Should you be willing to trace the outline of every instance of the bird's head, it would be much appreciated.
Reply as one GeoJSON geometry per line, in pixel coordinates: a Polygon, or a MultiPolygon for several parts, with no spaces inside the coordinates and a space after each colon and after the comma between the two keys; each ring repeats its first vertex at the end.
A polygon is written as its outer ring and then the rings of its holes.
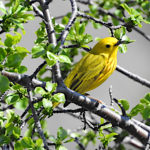
{"type": "Polygon", "coordinates": [[[90,52],[90,53],[97,55],[102,54],[100,53],[105,53],[112,54],[113,52],[117,52],[119,44],[121,44],[121,42],[115,38],[113,37],[108,37],[101,39],[93,48],[90,52]]]}

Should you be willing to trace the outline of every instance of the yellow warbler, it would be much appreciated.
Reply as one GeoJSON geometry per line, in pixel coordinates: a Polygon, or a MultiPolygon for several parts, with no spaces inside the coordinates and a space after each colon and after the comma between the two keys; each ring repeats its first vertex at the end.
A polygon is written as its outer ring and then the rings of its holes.
{"type": "Polygon", "coordinates": [[[105,38],[100,40],[80,61],[76,64],[74,68],[69,74],[65,80],[65,85],[69,88],[81,94],[83,94],[86,92],[94,89],[100,85],[112,74],[116,67],[117,63],[117,57],[118,45],[121,44],[121,41],[118,41],[116,38],[112,37],[107,37],[105,38]]]}

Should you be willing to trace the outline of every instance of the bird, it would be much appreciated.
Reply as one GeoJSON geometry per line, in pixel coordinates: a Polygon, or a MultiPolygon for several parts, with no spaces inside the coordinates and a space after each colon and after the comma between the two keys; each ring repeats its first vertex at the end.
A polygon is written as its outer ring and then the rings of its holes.
{"type": "MultiPolygon", "coordinates": [[[[84,56],[82,58],[75,66],[68,75],[64,81],[65,85],[69,88],[83,95],[85,95],[85,93],[94,89],[101,85],[114,71],[116,69],[117,63],[117,55],[119,44],[121,44],[121,40],[119,40],[114,37],[107,37],[102,39],[84,56]]],[[[69,103],[67,100],[64,105],[65,108],[69,103]]]]}

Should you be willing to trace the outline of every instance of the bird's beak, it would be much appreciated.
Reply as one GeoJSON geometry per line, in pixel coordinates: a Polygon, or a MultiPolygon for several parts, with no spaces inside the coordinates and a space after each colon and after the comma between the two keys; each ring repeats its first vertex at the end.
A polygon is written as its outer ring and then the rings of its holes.
{"type": "Polygon", "coordinates": [[[125,42],[123,41],[121,40],[122,39],[118,40],[118,42],[114,45],[117,46],[121,44],[125,42]]]}

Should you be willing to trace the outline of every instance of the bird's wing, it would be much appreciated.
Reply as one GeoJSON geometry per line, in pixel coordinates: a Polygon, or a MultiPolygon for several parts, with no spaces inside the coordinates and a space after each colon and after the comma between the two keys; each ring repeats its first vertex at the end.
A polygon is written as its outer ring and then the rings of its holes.
{"type": "Polygon", "coordinates": [[[107,62],[106,63],[107,59],[102,55],[95,55],[88,53],[77,63],[75,67],[70,73],[66,79],[65,82],[66,86],[82,94],[90,90],[88,90],[91,85],[97,78],[100,75],[104,68],[107,62]]]}

